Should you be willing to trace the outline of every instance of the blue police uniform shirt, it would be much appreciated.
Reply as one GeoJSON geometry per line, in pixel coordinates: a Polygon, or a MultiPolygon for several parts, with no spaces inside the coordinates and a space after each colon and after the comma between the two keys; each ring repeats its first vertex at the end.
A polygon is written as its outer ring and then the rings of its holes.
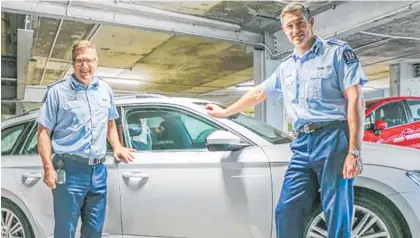
{"type": "Polygon", "coordinates": [[[74,75],[68,77],[56,82],[49,86],[46,93],[36,121],[38,123],[52,131],[52,147],[55,154],[67,154],[76,155],[87,158],[102,158],[106,152],[108,121],[117,119],[119,117],[118,112],[114,103],[113,93],[111,87],[105,82],[96,77],[93,78],[91,85],[88,88],[76,80],[74,75]]]}
{"type": "Polygon", "coordinates": [[[284,104],[287,112],[293,123],[293,128],[296,129],[310,122],[316,122],[338,120],[347,120],[347,101],[344,96],[344,91],[350,87],[359,84],[363,86],[368,80],[355,54],[350,46],[345,42],[333,39],[327,41],[315,36],[315,41],[311,48],[303,56],[295,49],[293,53],[287,57],[282,62],[267,80],[262,83],[262,89],[267,97],[272,97],[276,99],[283,98],[284,104]]]}

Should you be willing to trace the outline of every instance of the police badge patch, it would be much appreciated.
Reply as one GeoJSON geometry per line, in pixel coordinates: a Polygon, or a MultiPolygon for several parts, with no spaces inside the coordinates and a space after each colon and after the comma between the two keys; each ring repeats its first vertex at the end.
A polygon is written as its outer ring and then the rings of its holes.
{"type": "Polygon", "coordinates": [[[343,57],[347,65],[358,62],[358,58],[357,57],[353,51],[354,50],[349,49],[345,49],[343,52],[343,57]]]}

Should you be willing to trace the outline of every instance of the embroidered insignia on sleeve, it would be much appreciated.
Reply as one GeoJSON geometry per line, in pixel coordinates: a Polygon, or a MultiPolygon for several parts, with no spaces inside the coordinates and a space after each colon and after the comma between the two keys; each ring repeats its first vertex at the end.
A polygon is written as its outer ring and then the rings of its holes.
{"type": "Polygon", "coordinates": [[[356,55],[353,50],[349,49],[345,49],[343,52],[343,57],[347,65],[354,63],[357,63],[358,61],[358,59],[356,55]]]}

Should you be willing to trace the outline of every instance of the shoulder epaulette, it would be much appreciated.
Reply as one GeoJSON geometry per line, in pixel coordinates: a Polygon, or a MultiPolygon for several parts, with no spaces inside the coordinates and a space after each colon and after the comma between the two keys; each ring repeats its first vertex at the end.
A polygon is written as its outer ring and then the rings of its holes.
{"type": "Polygon", "coordinates": [[[329,38],[331,39],[327,40],[328,45],[329,44],[333,44],[343,46],[349,43],[347,43],[347,42],[339,40],[334,38],[329,38]]]}
{"type": "Polygon", "coordinates": [[[47,88],[49,88],[53,87],[53,86],[66,81],[67,78],[63,78],[63,79],[58,80],[48,85],[47,88]]]}
{"type": "Polygon", "coordinates": [[[293,54],[289,54],[289,55],[285,57],[282,61],[283,62],[284,62],[293,56],[293,54]]]}

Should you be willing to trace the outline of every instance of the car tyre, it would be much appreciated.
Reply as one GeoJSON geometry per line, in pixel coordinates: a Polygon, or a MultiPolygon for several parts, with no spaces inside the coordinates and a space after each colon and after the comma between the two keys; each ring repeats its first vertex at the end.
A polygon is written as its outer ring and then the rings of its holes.
{"type": "MultiPolygon", "coordinates": [[[[13,237],[32,238],[34,237],[32,229],[29,222],[27,218],[20,208],[8,199],[4,198],[1,198],[1,210],[2,228],[1,226],[2,231],[2,235],[6,235],[6,237],[13,237]],[[22,230],[11,234],[7,233],[11,230],[9,229],[21,225],[22,230]]],[[[16,230],[18,229],[13,229],[16,230]]]]}
{"type": "MultiPolygon", "coordinates": [[[[357,210],[363,210],[371,212],[378,217],[385,226],[389,233],[391,238],[407,238],[404,233],[401,227],[405,227],[406,224],[404,222],[400,222],[402,217],[397,216],[396,213],[400,213],[395,211],[394,206],[390,201],[383,197],[374,193],[368,191],[362,193],[356,194],[355,199],[355,206],[357,210]]],[[[312,211],[307,221],[304,236],[308,238],[311,237],[308,234],[309,229],[315,220],[322,212],[320,202],[317,202],[312,211]]],[[[357,220],[353,227],[353,230],[357,224],[357,220]]]]}

